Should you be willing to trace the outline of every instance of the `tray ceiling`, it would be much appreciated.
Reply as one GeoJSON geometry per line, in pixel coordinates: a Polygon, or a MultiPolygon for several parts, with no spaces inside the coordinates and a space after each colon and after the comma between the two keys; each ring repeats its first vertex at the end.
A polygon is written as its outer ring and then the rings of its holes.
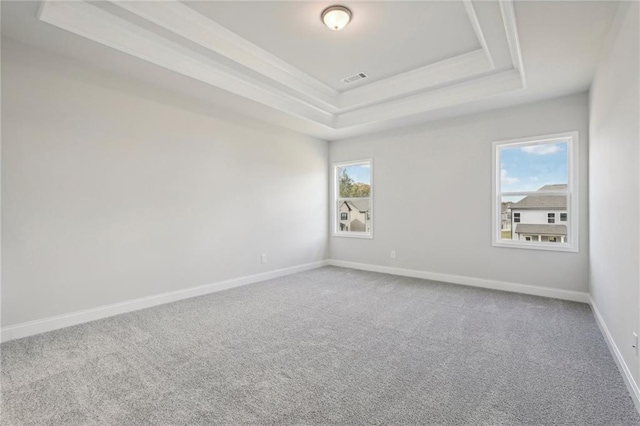
{"type": "Polygon", "coordinates": [[[40,10],[40,20],[88,39],[212,86],[222,89],[315,124],[330,133],[363,128],[426,112],[433,111],[524,88],[525,80],[512,1],[463,2],[350,3],[355,20],[341,32],[333,32],[325,28],[318,17],[326,2],[231,2],[185,3],[177,1],[151,2],[70,2],[44,1],[40,10]],[[372,77],[346,87],[338,80],[361,71],[372,77]]]}
{"type": "Polygon", "coordinates": [[[342,78],[361,72],[368,73],[367,82],[372,82],[476,50],[481,47],[462,2],[399,2],[341,3],[352,9],[355,17],[343,31],[329,31],[320,21],[321,13],[327,4],[314,2],[187,2],[188,6],[221,24],[226,28],[338,91],[343,91],[353,87],[341,83],[342,78]]]}

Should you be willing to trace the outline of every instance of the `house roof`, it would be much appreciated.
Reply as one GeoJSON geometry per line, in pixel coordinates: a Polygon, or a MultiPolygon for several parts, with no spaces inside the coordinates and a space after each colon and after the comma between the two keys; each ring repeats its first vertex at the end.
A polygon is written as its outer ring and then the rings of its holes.
{"type": "Polygon", "coordinates": [[[362,198],[364,199],[354,200],[348,200],[344,202],[352,209],[353,209],[357,210],[361,212],[365,212],[369,210],[370,208],[370,199],[368,198],[362,198]]]}
{"type": "Polygon", "coordinates": [[[566,225],[548,224],[523,224],[521,223],[516,225],[515,233],[523,234],[546,235],[561,235],[567,236],[567,229],[566,225]]]}
{"type": "MultiPolygon", "coordinates": [[[[511,206],[511,210],[518,209],[567,209],[567,202],[566,197],[549,195],[531,195],[525,197],[521,200],[511,206]]],[[[551,185],[546,185],[537,190],[538,192],[553,191],[562,191],[567,189],[567,184],[553,184],[551,185]]]]}

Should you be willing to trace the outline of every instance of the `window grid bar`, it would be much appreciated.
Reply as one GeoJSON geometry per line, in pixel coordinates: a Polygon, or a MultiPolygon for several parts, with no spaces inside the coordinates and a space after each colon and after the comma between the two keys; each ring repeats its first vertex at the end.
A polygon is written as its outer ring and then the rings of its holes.
{"type": "Polygon", "coordinates": [[[372,197],[347,197],[343,198],[338,196],[337,201],[343,201],[358,200],[362,200],[369,199],[372,197]]]}
{"type": "Polygon", "coordinates": [[[570,192],[568,191],[520,191],[518,192],[500,192],[499,195],[500,197],[511,196],[532,196],[530,195],[537,196],[569,196],[570,192]]]}

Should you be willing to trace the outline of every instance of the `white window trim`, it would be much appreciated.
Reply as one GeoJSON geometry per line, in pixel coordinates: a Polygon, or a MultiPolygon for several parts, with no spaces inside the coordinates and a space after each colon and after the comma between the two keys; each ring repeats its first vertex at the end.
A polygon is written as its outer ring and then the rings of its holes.
{"type": "MultiPolygon", "coordinates": [[[[535,250],[541,250],[571,252],[579,252],[579,136],[578,131],[560,133],[493,142],[492,151],[492,243],[493,247],[502,247],[535,250]],[[501,198],[502,194],[501,187],[501,169],[499,161],[499,147],[503,145],[523,146],[548,143],[562,140],[569,140],[567,156],[568,160],[567,211],[567,237],[570,243],[542,243],[501,240],[501,198]]],[[[556,193],[549,191],[547,195],[564,195],[564,193],[556,193]]],[[[509,195],[518,195],[519,193],[508,192],[509,195]]]]}
{"type": "Polygon", "coordinates": [[[333,174],[333,193],[331,207],[331,217],[332,235],[335,237],[356,238],[365,239],[373,239],[374,222],[375,216],[374,211],[374,189],[373,158],[368,158],[366,159],[356,160],[344,162],[338,162],[332,163],[333,174]],[[339,231],[339,222],[337,219],[337,203],[339,199],[349,199],[339,197],[339,183],[338,168],[364,164],[368,162],[370,169],[370,227],[370,231],[367,233],[343,232],[339,231]]]}

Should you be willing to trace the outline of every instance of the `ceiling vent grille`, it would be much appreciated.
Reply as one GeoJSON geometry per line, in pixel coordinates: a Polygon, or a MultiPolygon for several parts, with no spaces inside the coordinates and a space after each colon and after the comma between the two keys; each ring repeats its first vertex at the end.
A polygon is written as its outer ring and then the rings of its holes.
{"type": "Polygon", "coordinates": [[[368,77],[365,73],[361,72],[360,73],[350,76],[341,80],[345,84],[350,84],[357,81],[364,79],[368,77]]]}

